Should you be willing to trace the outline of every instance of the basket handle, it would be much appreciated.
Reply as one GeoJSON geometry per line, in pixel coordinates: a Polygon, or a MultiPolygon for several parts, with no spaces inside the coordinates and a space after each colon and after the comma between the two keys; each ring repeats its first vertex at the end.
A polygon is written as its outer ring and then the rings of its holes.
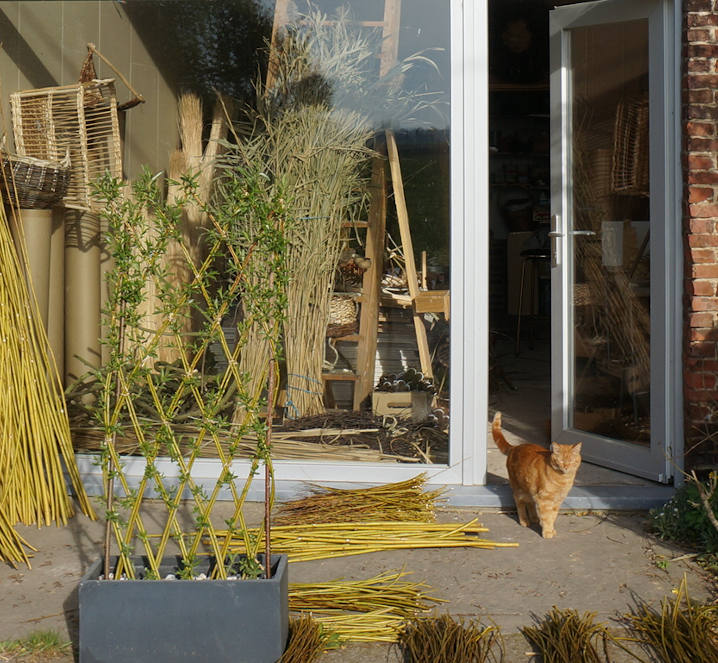
{"type": "Polygon", "coordinates": [[[123,83],[134,96],[133,98],[126,102],[117,106],[118,110],[126,110],[146,101],[144,97],[136,91],[122,73],[104,56],[98,51],[93,43],[87,43],[88,53],[88,58],[95,54],[118,76],[123,83]]]}

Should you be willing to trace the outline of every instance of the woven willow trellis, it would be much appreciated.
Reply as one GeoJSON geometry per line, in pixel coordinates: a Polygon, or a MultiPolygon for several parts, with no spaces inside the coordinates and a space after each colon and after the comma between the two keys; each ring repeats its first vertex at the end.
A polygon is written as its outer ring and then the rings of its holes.
{"type": "MultiPolygon", "coordinates": [[[[281,328],[286,267],[284,232],[292,225],[285,203],[286,194],[279,184],[269,184],[255,170],[234,168],[223,172],[223,185],[211,209],[200,202],[196,188],[186,181],[174,206],[162,203],[156,180],[147,171],[128,197],[117,179],[102,177],[97,195],[104,202],[100,212],[108,227],[107,246],[114,263],[108,277],[109,300],[107,321],[110,357],[99,378],[102,385],[95,412],[103,424],[104,438],[101,459],[106,485],[108,523],[105,568],[109,568],[110,529],[120,553],[116,572],[134,576],[132,557],[136,547],[142,550],[150,577],[158,577],[162,557],[178,551],[189,574],[199,554],[210,553],[218,562],[213,572],[225,579],[229,542],[219,542],[211,516],[221,493],[227,493],[234,503],[232,515],[223,522],[246,543],[249,559],[256,558],[258,540],[251,541],[241,512],[251,480],[261,462],[271,468],[267,430],[272,427],[263,420],[263,380],[256,384],[239,370],[239,357],[250,331],[259,326],[268,338],[271,352],[276,353],[281,328]],[[176,228],[184,207],[199,204],[208,217],[207,255],[197,266],[185,237],[176,228]],[[132,486],[123,469],[120,440],[128,433],[135,437],[146,469],[138,486],[132,486]],[[180,289],[169,280],[162,264],[170,237],[176,241],[192,281],[180,289]],[[203,486],[194,478],[194,470],[205,444],[212,445],[221,466],[215,478],[203,486]],[[250,431],[257,436],[257,445],[247,482],[233,475],[233,462],[241,455],[240,442],[250,431]],[[204,325],[188,348],[180,322],[191,301],[201,308],[204,325]],[[247,313],[237,328],[237,341],[231,348],[221,322],[240,298],[245,302],[247,313]],[[161,325],[145,327],[144,296],[150,284],[154,288],[161,325]],[[171,375],[157,357],[157,348],[170,338],[179,359],[171,375]],[[157,497],[166,510],[148,519],[141,506],[145,497],[157,497]],[[186,406],[192,406],[195,429],[189,434],[176,426],[186,406]],[[191,497],[193,520],[188,529],[180,524],[184,499],[191,497]],[[251,273],[259,267],[274,278],[255,285],[251,273]],[[245,417],[234,424],[230,416],[239,402],[245,417]],[[213,374],[205,369],[221,358],[224,368],[213,374]],[[151,403],[152,415],[138,411],[139,401],[151,403]],[[167,456],[175,476],[169,478],[162,456],[167,456]]],[[[275,395],[272,378],[266,392],[275,395]]]]}
{"type": "Polygon", "coordinates": [[[115,177],[121,177],[122,165],[116,94],[113,78],[63,86],[34,89],[13,93],[10,97],[16,151],[18,155],[58,162],[70,156],[70,176],[67,191],[62,200],[64,207],[86,210],[92,209],[91,184],[106,172],[115,177]]]}

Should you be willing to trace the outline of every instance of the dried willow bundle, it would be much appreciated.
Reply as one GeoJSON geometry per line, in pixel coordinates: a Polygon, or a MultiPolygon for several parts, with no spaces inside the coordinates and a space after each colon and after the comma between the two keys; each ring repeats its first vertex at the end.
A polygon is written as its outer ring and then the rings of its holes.
{"type": "Polygon", "coordinates": [[[387,572],[370,579],[354,581],[335,581],[323,583],[296,583],[289,586],[289,606],[291,611],[311,613],[315,620],[329,630],[340,640],[395,642],[405,620],[414,618],[418,613],[426,612],[442,600],[425,595],[426,584],[403,581],[406,572],[387,572]]]}
{"type": "Polygon", "coordinates": [[[47,338],[31,288],[27,287],[21,261],[28,265],[21,226],[11,219],[19,241],[20,257],[15,247],[4,207],[0,207],[0,351],[0,512],[4,516],[0,527],[5,533],[0,539],[0,560],[27,562],[22,539],[10,531],[15,523],[48,525],[52,522],[64,524],[73,512],[72,503],[67,493],[64,472],[68,473],[80,506],[84,513],[94,517],[93,511],[82,485],[74,458],[67,415],[59,376],[49,350],[47,338]]]}
{"type": "MultiPolygon", "coordinates": [[[[271,534],[273,551],[287,554],[290,562],[308,561],[390,550],[455,547],[465,547],[489,549],[512,547],[517,547],[518,543],[501,543],[483,539],[478,535],[489,531],[474,520],[464,524],[450,524],[410,522],[391,522],[387,521],[371,522],[326,523],[310,525],[274,526],[271,534]]],[[[225,545],[233,553],[245,553],[245,543],[234,534],[225,545]]],[[[250,529],[247,538],[263,537],[261,529],[250,529]]],[[[226,539],[228,531],[216,531],[217,539],[226,539]]]]}
{"type": "Polygon", "coordinates": [[[406,481],[359,489],[341,489],[319,486],[313,486],[313,495],[281,504],[274,523],[283,525],[351,521],[372,521],[386,520],[431,522],[435,520],[435,509],[437,501],[443,493],[443,489],[424,491],[427,475],[423,473],[406,481]]]}
{"type": "Polygon", "coordinates": [[[625,615],[630,627],[638,642],[651,652],[663,663],[713,663],[718,660],[718,605],[696,604],[690,600],[685,575],[674,597],[669,597],[662,601],[660,611],[653,608],[642,602],[637,607],[634,612],[625,615]]]}
{"type": "Polygon", "coordinates": [[[601,663],[608,658],[606,647],[609,640],[613,640],[604,625],[594,623],[595,613],[585,613],[582,617],[574,610],[562,610],[554,606],[551,612],[535,626],[528,626],[520,629],[523,634],[539,652],[545,663],[601,663]],[[603,655],[600,655],[595,643],[600,640],[603,646],[603,655]]]}
{"type": "Polygon", "coordinates": [[[403,628],[400,634],[398,643],[403,655],[403,660],[408,663],[486,663],[503,661],[504,648],[500,633],[495,626],[486,626],[472,621],[468,623],[457,621],[448,614],[434,618],[422,617],[411,620],[403,628]]]}
{"type": "Polygon", "coordinates": [[[318,660],[329,644],[331,636],[311,615],[306,614],[290,620],[288,644],[278,663],[313,663],[318,660]]]}

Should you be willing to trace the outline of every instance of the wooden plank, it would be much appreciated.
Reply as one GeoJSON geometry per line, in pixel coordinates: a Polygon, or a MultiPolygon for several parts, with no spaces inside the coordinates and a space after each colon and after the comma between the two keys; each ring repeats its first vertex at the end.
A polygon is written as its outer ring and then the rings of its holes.
{"type": "Polygon", "coordinates": [[[381,281],[383,270],[383,260],[387,213],[386,178],[385,161],[378,156],[372,163],[371,199],[366,239],[366,257],[371,259],[371,263],[363,276],[359,333],[359,343],[357,349],[357,368],[358,379],[354,390],[353,407],[357,411],[366,397],[373,391],[375,374],[375,362],[377,343],[379,304],[381,295],[381,281]]]}
{"type": "MultiPolygon", "coordinates": [[[[403,185],[403,181],[396,140],[393,131],[387,130],[386,135],[388,155],[395,202],[405,265],[409,294],[414,301],[419,292],[418,281],[410,229],[410,225],[403,185]]],[[[433,377],[433,374],[426,330],[421,315],[415,312],[413,316],[422,371],[426,377],[433,377]]]]}
{"type": "Polygon", "coordinates": [[[398,58],[399,35],[401,12],[401,0],[385,0],[382,40],[382,46],[380,58],[380,76],[383,77],[396,65],[398,58]]]}
{"type": "Polygon", "coordinates": [[[265,88],[269,89],[273,85],[277,70],[277,48],[279,36],[279,32],[288,22],[288,0],[276,0],[275,6],[270,44],[269,58],[265,88]]]}

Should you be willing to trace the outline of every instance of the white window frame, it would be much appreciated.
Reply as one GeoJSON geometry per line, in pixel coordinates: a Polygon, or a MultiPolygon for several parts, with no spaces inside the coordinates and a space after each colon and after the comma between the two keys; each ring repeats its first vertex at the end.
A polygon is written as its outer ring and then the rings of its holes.
{"type": "MultiPolygon", "coordinates": [[[[330,485],[374,484],[405,480],[425,471],[428,484],[455,486],[482,486],[486,480],[488,381],[488,199],[488,0],[450,0],[451,24],[451,134],[450,161],[451,183],[451,379],[450,447],[448,465],[277,460],[273,463],[279,499],[286,499],[303,489],[306,482],[320,482],[330,485]]],[[[88,491],[94,494],[102,493],[102,478],[94,454],[77,454],[77,462],[88,491]]],[[[219,460],[204,458],[195,461],[192,475],[197,484],[212,485],[220,467],[219,460]]],[[[145,472],[143,458],[124,457],[124,471],[130,485],[137,485],[145,472]]],[[[169,461],[158,460],[157,467],[168,479],[176,473],[176,467],[169,461]]],[[[236,461],[232,470],[240,479],[248,475],[249,461],[236,461]]]]}

